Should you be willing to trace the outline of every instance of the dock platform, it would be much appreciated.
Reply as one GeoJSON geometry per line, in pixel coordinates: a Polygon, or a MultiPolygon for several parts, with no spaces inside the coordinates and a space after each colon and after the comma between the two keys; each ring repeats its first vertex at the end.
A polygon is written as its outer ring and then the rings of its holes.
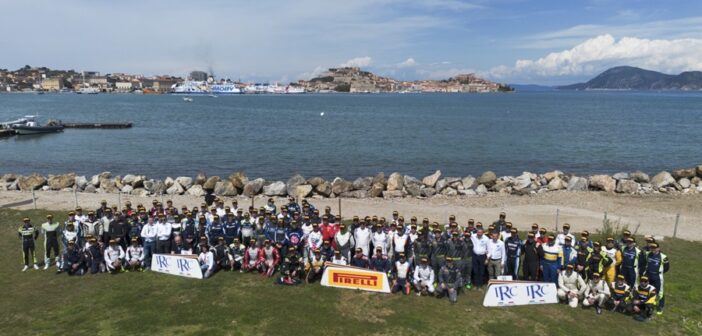
{"type": "Polygon", "coordinates": [[[132,128],[132,122],[128,122],[126,123],[61,123],[65,128],[88,129],[119,129],[132,128]]]}
{"type": "Polygon", "coordinates": [[[0,138],[8,137],[13,136],[16,134],[15,130],[11,129],[0,129],[0,138]]]}

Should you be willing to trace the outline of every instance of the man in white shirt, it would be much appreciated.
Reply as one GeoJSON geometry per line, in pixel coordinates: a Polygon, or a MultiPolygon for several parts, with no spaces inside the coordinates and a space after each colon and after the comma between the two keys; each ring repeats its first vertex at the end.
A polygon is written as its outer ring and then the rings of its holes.
{"type": "Polygon", "coordinates": [[[150,270],[151,266],[152,255],[156,252],[157,229],[153,222],[153,218],[149,217],[147,224],[142,227],[141,234],[142,239],[144,242],[143,248],[144,250],[144,263],[146,270],[150,270]]]}
{"type": "Polygon", "coordinates": [[[502,274],[502,270],[505,264],[506,260],[505,246],[503,241],[499,240],[499,235],[496,231],[491,234],[491,240],[487,244],[487,257],[486,264],[488,267],[488,271],[490,279],[495,279],[502,274]]]}
{"type": "Polygon", "coordinates": [[[566,300],[571,308],[577,308],[580,299],[585,291],[587,286],[582,277],[579,273],[574,271],[574,267],[572,264],[568,264],[564,270],[559,273],[557,296],[560,301],[566,300]]]}
{"type": "Polygon", "coordinates": [[[122,261],[125,257],[125,253],[121,246],[118,245],[115,240],[110,240],[109,245],[105,250],[104,254],[105,264],[110,272],[114,274],[115,273],[123,270],[122,261]]]}
{"type": "Polygon", "coordinates": [[[371,231],[367,226],[366,220],[360,221],[360,226],[354,230],[354,235],[355,247],[363,249],[363,256],[369,257],[370,255],[369,251],[370,247],[369,247],[371,239],[371,235],[372,235],[371,231]]]}
{"type": "Polygon", "coordinates": [[[473,283],[476,289],[480,289],[484,283],[485,272],[486,264],[487,259],[486,258],[488,249],[487,245],[489,240],[484,234],[483,229],[478,229],[475,235],[471,235],[470,238],[473,244],[472,270],[474,279],[473,283]]]}
{"type": "Polygon", "coordinates": [[[575,239],[574,235],[569,232],[570,230],[570,224],[566,223],[562,226],[563,230],[563,231],[557,235],[556,240],[557,244],[561,246],[565,245],[566,241],[565,240],[566,237],[570,237],[571,241],[570,246],[574,246],[576,240],[575,239]]]}
{"type": "Polygon", "coordinates": [[[165,221],[165,218],[159,218],[159,221],[155,225],[157,234],[156,247],[156,253],[162,254],[166,254],[170,253],[170,244],[171,232],[172,228],[170,224],[165,221]]]}

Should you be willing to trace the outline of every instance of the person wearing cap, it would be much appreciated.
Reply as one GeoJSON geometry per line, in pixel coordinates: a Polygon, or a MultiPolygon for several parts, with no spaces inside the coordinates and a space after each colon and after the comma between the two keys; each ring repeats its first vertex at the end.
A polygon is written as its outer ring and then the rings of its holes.
{"type": "Polygon", "coordinates": [[[641,250],[637,247],[634,237],[626,237],[626,245],[622,249],[622,261],[620,265],[619,274],[623,275],[628,286],[632,288],[636,287],[638,284],[639,274],[643,274],[642,270],[645,265],[643,261],[645,260],[645,256],[641,250]]]}
{"type": "Polygon", "coordinates": [[[597,272],[592,273],[592,277],[588,283],[584,294],[583,305],[585,307],[595,306],[596,312],[598,315],[601,314],[604,304],[610,296],[610,290],[609,286],[605,281],[601,280],[601,275],[597,272]]]}
{"type": "Polygon", "coordinates": [[[104,252],[105,264],[109,272],[113,274],[119,272],[123,271],[123,261],[125,257],[125,253],[121,246],[119,246],[115,240],[110,240],[108,243],[108,247],[106,247],[104,252]]]}
{"type": "Polygon", "coordinates": [[[531,231],[530,232],[534,234],[534,238],[535,240],[539,238],[540,236],[539,230],[539,226],[538,223],[532,223],[531,227],[531,231]]]}
{"type": "Polygon", "coordinates": [[[656,241],[648,245],[650,249],[645,255],[645,269],[644,273],[648,278],[651,285],[656,288],[657,298],[657,312],[660,316],[664,307],[665,302],[664,291],[664,273],[668,272],[670,268],[668,257],[660,251],[660,246],[656,241]]]}
{"type": "Polygon", "coordinates": [[[231,271],[240,270],[238,271],[243,272],[242,266],[243,264],[246,248],[244,244],[240,243],[239,238],[234,238],[229,246],[231,266],[231,271]]]}
{"type": "Polygon", "coordinates": [[[593,243],[593,250],[590,257],[589,261],[588,270],[588,279],[591,279],[593,273],[598,273],[602,276],[606,268],[610,266],[614,262],[609,257],[602,249],[601,244],[598,240],[593,243]]]}
{"type": "Polygon", "coordinates": [[[646,275],[639,277],[639,283],[633,291],[632,294],[632,301],[629,310],[634,316],[634,319],[641,321],[646,321],[652,317],[654,310],[657,305],[657,299],[658,295],[655,287],[649,283],[649,279],[646,275]]]}
{"type": "Polygon", "coordinates": [[[611,310],[614,311],[625,311],[627,305],[631,300],[631,288],[625,281],[625,277],[621,274],[616,276],[616,280],[610,285],[611,289],[611,296],[607,303],[612,307],[611,310]]]}
{"type": "Polygon", "coordinates": [[[381,247],[376,247],[375,251],[370,259],[370,269],[379,272],[386,273],[390,273],[392,269],[393,265],[387,256],[383,254],[381,247]]]}
{"type": "Polygon", "coordinates": [[[87,236],[97,237],[102,237],[103,233],[102,221],[96,218],[94,211],[89,211],[87,217],[87,218],[81,221],[81,233],[85,239],[87,236]]]}
{"type": "Polygon", "coordinates": [[[334,241],[334,238],[339,229],[337,224],[332,224],[329,222],[333,221],[333,217],[329,219],[326,215],[322,217],[322,222],[319,226],[321,233],[322,231],[322,236],[324,240],[334,241]]]}
{"type": "Polygon", "coordinates": [[[586,231],[582,231],[580,235],[582,240],[582,238],[586,238],[587,246],[589,246],[591,249],[593,246],[593,242],[590,238],[590,234],[589,231],[585,230],[586,231]]]}
{"type": "Polygon", "coordinates": [[[458,291],[461,287],[463,282],[460,271],[455,266],[453,260],[449,258],[441,268],[438,277],[438,281],[439,285],[437,291],[438,297],[441,298],[445,295],[448,295],[449,301],[456,304],[457,300],[458,291]]]}
{"type": "Polygon", "coordinates": [[[486,265],[488,269],[489,279],[495,279],[499,276],[501,276],[507,259],[504,242],[500,240],[497,232],[491,232],[491,238],[488,242],[487,246],[487,250],[486,265]]]}
{"type": "Polygon", "coordinates": [[[151,269],[151,263],[153,254],[156,253],[156,243],[158,239],[158,227],[154,223],[154,219],[150,216],[147,221],[147,224],[143,226],[140,235],[142,239],[143,243],[144,253],[144,263],[146,271],[151,269]]]}
{"type": "Polygon", "coordinates": [[[336,251],[339,251],[342,257],[346,260],[350,259],[353,246],[355,246],[355,242],[353,234],[347,229],[345,223],[339,223],[339,231],[335,234],[334,238],[334,242],[336,247],[336,251]]]}
{"type": "MultiPolygon", "coordinates": [[[[430,242],[425,235],[419,234],[417,239],[412,246],[413,251],[412,253],[414,260],[414,265],[419,265],[422,257],[427,258],[428,262],[430,259],[432,246],[430,242]]],[[[431,264],[428,265],[431,267],[431,264]]]]}
{"type": "Polygon", "coordinates": [[[23,224],[19,227],[18,232],[19,239],[22,241],[22,248],[24,263],[23,272],[29,268],[30,259],[33,263],[33,268],[38,269],[36,261],[35,253],[36,245],[36,241],[39,235],[39,231],[31,224],[30,218],[26,217],[23,220],[23,224]]]}
{"type": "Polygon", "coordinates": [[[128,271],[135,271],[142,270],[144,263],[144,248],[139,244],[139,240],[135,237],[131,241],[131,245],[127,248],[126,255],[126,266],[128,271]]]}
{"type": "Polygon", "coordinates": [[[560,301],[566,301],[571,308],[577,308],[579,300],[582,298],[587,288],[587,285],[579,273],[575,272],[573,264],[568,264],[565,269],[559,272],[557,296],[560,301]]]}
{"type": "Polygon", "coordinates": [[[506,222],[504,226],[504,230],[499,232],[499,239],[503,241],[505,241],[510,237],[512,233],[511,233],[513,226],[514,225],[510,222],[506,222]]]}
{"type": "Polygon", "coordinates": [[[588,279],[589,275],[589,269],[590,259],[594,250],[588,244],[588,238],[581,235],[580,239],[578,243],[575,248],[576,252],[575,270],[586,280],[588,279]]]}
{"type": "Polygon", "coordinates": [[[371,268],[370,267],[370,263],[369,260],[364,253],[362,248],[357,246],[354,256],[351,258],[350,263],[351,266],[367,269],[371,268]]]}
{"type": "Polygon", "coordinates": [[[571,238],[570,242],[572,247],[573,245],[574,247],[575,240],[575,236],[571,233],[570,232],[570,224],[566,223],[564,223],[562,227],[562,232],[561,232],[556,236],[556,240],[558,245],[563,246],[566,244],[566,237],[570,237],[571,238]]]}
{"type": "Polygon", "coordinates": [[[408,282],[408,278],[412,270],[412,268],[406,257],[405,253],[399,253],[398,260],[394,263],[394,267],[392,272],[394,281],[391,289],[391,293],[395,293],[401,291],[406,295],[410,295],[411,285],[409,280],[408,282]]]}
{"type": "Polygon", "coordinates": [[[607,254],[608,258],[612,261],[609,265],[604,268],[603,273],[603,280],[609,285],[615,282],[616,278],[616,273],[622,261],[622,255],[620,249],[615,247],[615,239],[609,236],[606,240],[606,245],[602,250],[607,254]]]}
{"type": "Polygon", "coordinates": [[[114,220],[115,219],[113,213],[112,209],[108,207],[107,207],[102,211],[102,216],[98,216],[99,220],[101,221],[102,231],[102,235],[101,240],[102,238],[103,243],[107,244],[109,240],[109,232],[111,224],[114,220]]]}
{"type": "MultiPolygon", "coordinates": [[[[549,236],[547,233],[547,229],[543,227],[539,228],[538,233],[536,236],[537,245],[541,245],[548,244],[549,240],[549,236]]],[[[555,240],[555,238],[551,240],[555,240]]]]}
{"type": "Polygon", "coordinates": [[[307,236],[305,241],[304,260],[308,260],[314,250],[320,248],[323,242],[323,236],[317,223],[312,223],[312,230],[307,236]]]}
{"type": "Polygon", "coordinates": [[[376,223],[374,232],[371,237],[371,242],[374,250],[381,246],[383,254],[388,254],[388,251],[391,244],[391,240],[390,240],[388,235],[385,230],[384,226],[380,223],[376,223]]]}
{"type": "Polygon", "coordinates": [[[510,228],[510,234],[508,238],[504,240],[506,259],[505,266],[503,274],[507,276],[511,276],[513,280],[518,280],[519,269],[520,261],[520,257],[522,253],[522,242],[518,235],[518,230],[515,228],[510,228]]]}
{"type": "Polygon", "coordinates": [[[115,240],[118,245],[125,249],[127,245],[125,239],[127,232],[127,228],[123,218],[120,216],[114,216],[112,221],[110,223],[109,228],[107,234],[107,241],[111,240],[115,240]]]}
{"type": "Polygon", "coordinates": [[[263,245],[262,252],[264,259],[262,263],[263,271],[266,277],[270,277],[273,275],[281,261],[280,251],[274,246],[270,240],[265,240],[263,245]]]}
{"type": "Polygon", "coordinates": [[[356,247],[362,249],[362,253],[367,257],[370,256],[370,245],[372,238],[372,233],[371,229],[367,227],[368,222],[365,218],[364,220],[360,221],[359,226],[354,230],[353,235],[356,247]]]}
{"type": "MultiPolygon", "coordinates": [[[[68,244],[62,256],[61,270],[70,276],[76,275],[80,275],[84,274],[85,270],[85,263],[84,254],[73,240],[68,244]]],[[[57,271],[58,274],[61,271],[57,271]]]]}
{"type": "Polygon", "coordinates": [[[304,274],[304,262],[300,260],[300,259],[295,248],[291,246],[288,250],[287,254],[282,263],[280,268],[281,276],[276,281],[277,284],[284,285],[297,285],[301,283],[300,277],[304,274]]]}
{"type": "Polygon", "coordinates": [[[465,262],[464,257],[469,251],[465,241],[461,239],[459,231],[453,230],[450,235],[451,235],[450,239],[446,240],[447,249],[446,258],[451,258],[454,262],[459,270],[463,272],[465,262]]]}
{"type": "Polygon", "coordinates": [[[250,215],[248,212],[243,215],[243,217],[240,221],[240,230],[242,242],[248,247],[250,244],[252,238],[254,238],[255,232],[255,223],[251,219],[250,215]]]}
{"type": "Polygon", "coordinates": [[[323,273],[324,269],[324,264],[325,260],[321,253],[320,248],[315,248],[310,255],[305,261],[304,266],[305,274],[305,283],[313,282],[321,277],[323,273]]]}
{"type": "Polygon", "coordinates": [[[104,256],[104,251],[103,247],[99,241],[94,237],[90,237],[88,240],[88,244],[89,244],[84,253],[86,265],[89,270],[91,274],[96,274],[99,272],[105,272],[106,270],[104,256]]]}
{"type": "MultiPolygon", "coordinates": [[[[271,220],[274,224],[274,228],[272,232],[272,237],[271,241],[273,244],[280,245],[287,250],[289,243],[287,239],[287,235],[288,231],[283,220],[277,219],[274,215],[270,215],[271,220]]],[[[285,251],[280,251],[283,252],[285,251]]]]}
{"type": "Polygon", "coordinates": [[[172,227],[169,223],[165,222],[165,215],[160,215],[155,225],[157,233],[157,238],[155,246],[155,253],[164,254],[170,253],[171,239],[171,231],[172,227]]]}
{"type": "Polygon", "coordinates": [[[226,244],[230,244],[233,242],[234,238],[238,238],[240,235],[240,226],[239,222],[232,212],[231,212],[225,216],[226,220],[223,222],[222,226],[223,236],[226,244]]]}
{"type": "Polygon", "coordinates": [[[506,213],[504,212],[500,212],[498,220],[494,221],[492,225],[494,226],[496,231],[499,232],[501,232],[505,231],[506,221],[506,213]]]}
{"type": "Polygon", "coordinates": [[[334,250],[334,255],[332,259],[331,258],[331,263],[335,265],[345,266],[348,265],[348,259],[343,256],[340,250],[334,250]]]}
{"type": "MultiPolygon", "coordinates": [[[[41,233],[44,238],[44,271],[50,266],[52,251],[54,256],[56,266],[59,267],[60,256],[58,242],[58,237],[61,232],[58,222],[53,222],[53,215],[47,215],[47,221],[41,225],[41,233]]],[[[70,212],[69,215],[74,213],[70,212]]]]}
{"type": "Polygon", "coordinates": [[[245,272],[258,271],[259,273],[262,271],[262,267],[261,263],[266,259],[263,254],[263,250],[259,247],[255,238],[251,238],[248,246],[245,251],[244,256],[244,262],[242,268],[245,272]]]}
{"type": "Polygon", "coordinates": [[[570,264],[575,267],[577,260],[577,252],[573,245],[571,236],[566,236],[564,243],[562,246],[563,254],[563,265],[565,266],[570,264]]]}
{"type": "Polygon", "coordinates": [[[221,222],[219,215],[216,214],[212,216],[212,220],[210,224],[207,229],[207,236],[209,240],[209,245],[216,245],[218,241],[219,237],[225,237],[224,227],[221,222]]]}
{"type": "Polygon", "coordinates": [[[127,220],[127,238],[130,243],[132,239],[136,238],[139,242],[141,244],[140,234],[144,224],[147,222],[139,218],[136,212],[127,220]]]}
{"type": "Polygon", "coordinates": [[[300,206],[296,201],[294,196],[288,196],[288,202],[286,205],[286,206],[288,213],[293,214],[294,212],[298,212],[298,214],[301,210],[301,208],[300,206]]]}
{"type": "Polygon", "coordinates": [[[81,222],[82,222],[87,219],[88,216],[87,215],[83,213],[83,211],[81,207],[77,207],[74,209],[76,221],[77,220],[81,222]]]}
{"type": "Polygon", "coordinates": [[[213,253],[217,271],[218,269],[232,269],[232,265],[233,257],[231,256],[231,252],[223,236],[216,237],[216,245],[213,247],[211,249],[213,253]]]}
{"type": "Polygon", "coordinates": [[[185,214],[185,218],[181,220],[182,230],[181,234],[183,239],[188,245],[192,247],[195,242],[197,235],[197,225],[194,218],[192,213],[186,210],[185,214]]]}
{"type": "Polygon", "coordinates": [[[430,254],[431,266],[433,267],[435,274],[439,274],[441,267],[445,265],[447,253],[449,252],[449,246],[446,240],[442,238],[441,230],[439,229],[437,224],[437,226],[434,230],[434,238],[431,242],[431,256],[430,254]]]}
{"type": "Polygon", "coordinates": [[[400,253],[404,253],[408,261],[411,265],[411,257],[412,251],[410,247],[410,240],[409,235],[405,233],[404,227],[402,225],[396,226],[396,230],[392,237],[391,246],[391,250],[394,260],[397,261],[400,253]]]}
{"type": "Polygon", "coordinates": [[[81,242],[79,240],[79,233],[72,222],[68,222],[64,230],[62,232],[62,241],[63,249],[66,250],[69,242],[73,241],[74,242],[75,242],[78,247],[82,246],[81,242]]]}
{"type": "Polygon", "coordinates": [[[106,200],[102,200],[100,203],[100,207],[99,207],[94,211],[96,215],[96,217],[100,219],[105,216],[105,213],[108,208],[106,200]]]}
{"type": "Polygon", "coordinates": [[[429,266],[428,259],[426,256],[420,258],[420,261],[414,272],[413,278],[414,277],[413,282],[417,295],[417,296],[424,295],[433,295],[435,290],[434,286],[435,278],[435,274],[433,268],[429,266]]]}
{"type": "Polygon", "coordinates": [[[486,268],[487,263],[488,243],[489,239],[484,235],[484,231],[481,229],[477,229],[476,234],[471,236],[471,240],[473,244],[473,252],[472,263],[473,279],[472,283],[474,284],[476,289],[480,290],[485,282],[486,268]]]}
{"type": "Polygon", "coordinates": [[[215,255],[213,249],[208,246],[206,239],[205,241],[201,241],[199,249],[198,260],[203,276],[203,279],[206,279],[210,277],[216,272],[217,268],[217,264],[215,259],[215,255]]]}
{"type": "Polygon", "coordinates": [[[522,247],[522,253],[524,257],[523,268],[523,275],[522,279],[530,281],[539,281],[539,266],[540,260],[539,249],[536,244],[535,235],[533,232],[528,232],[527,237],[523,242],[522,247]]]}
{"type": "Polygon", "coordinates": [[[562,247],[556,243],[555,237],[552,233],[544,238],[546,238],[546,243],[542,244],[538,247],[541,258],[540,269],[543,275],[543,281],[557,284],[558,280],[558,272],[563,266],[563,254],[562,247]]]}
{"type": "Polygon", "coordinates": [[[286,248],[285,253],[281,253],[281,256],[284,258],[287,252],[292,247],[297,251],[301,251],[304,247],[304,235],[303,231],[297,223],[291,222],[285,229],[285,240],[283,244],[286,248]]]}

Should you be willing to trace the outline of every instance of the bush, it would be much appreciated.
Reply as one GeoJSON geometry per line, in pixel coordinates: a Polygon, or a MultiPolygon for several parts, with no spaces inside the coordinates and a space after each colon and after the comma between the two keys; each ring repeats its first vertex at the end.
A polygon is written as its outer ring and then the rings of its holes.
{"type": "Polygon", "coordinates": [[[616,237],[620,236],[623,231],[628,229],[628,225],[621,226],[619,220],[615,221],[607,218],[603,220],[602,227],[601,229],[597,229],[597,233],[601,235],[602,239],[606,239],[608,237],[612,237],[616,239],[616,237]]]}

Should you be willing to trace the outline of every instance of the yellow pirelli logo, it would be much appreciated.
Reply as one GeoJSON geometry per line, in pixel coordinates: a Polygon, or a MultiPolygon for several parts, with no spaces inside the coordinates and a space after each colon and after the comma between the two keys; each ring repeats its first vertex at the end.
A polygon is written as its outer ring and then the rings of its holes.
{"type": "Polygon", "coordinates": [[[340,287],[355,288],[373,290],[383,290],[383,277],[379,275],[347,269],[329,269],[330,274],[328,276],[330,286],[331,285],[340,287]]]}

